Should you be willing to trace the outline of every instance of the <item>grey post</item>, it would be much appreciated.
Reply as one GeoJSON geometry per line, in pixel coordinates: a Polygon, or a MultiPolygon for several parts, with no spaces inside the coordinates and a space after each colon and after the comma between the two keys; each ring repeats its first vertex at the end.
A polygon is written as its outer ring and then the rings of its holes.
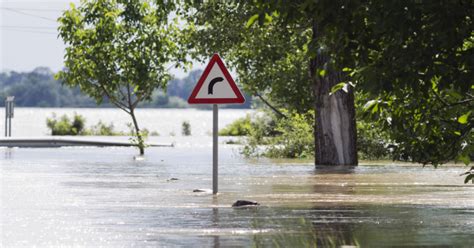
{"type": "Polygon", "coordinates": [[[218,105],[214,103],[213,108],[213,194],[217,194],[218,190],[218,105]]]}
{"type": "Polygon", "coordinates": [[[11,123],[13,115],[13,101],[10,101],[9,104],[9,137],[11,137],[12,127],[11,123]]]}
{"type": "Polygon", "coordinates": [[[8,104],[8,100],[5,100],[5,137],[8,137],[8,115],[9,117],[8,108],[9,108],[8,104]]]}
{"type": "Polygon", "coordinates": [[[12,130],[11,123],[11,119],[13,118],[14,110],[14,96],[8,96],[5,101],[5,137],[11,136],[11,128],[12,130]]]}

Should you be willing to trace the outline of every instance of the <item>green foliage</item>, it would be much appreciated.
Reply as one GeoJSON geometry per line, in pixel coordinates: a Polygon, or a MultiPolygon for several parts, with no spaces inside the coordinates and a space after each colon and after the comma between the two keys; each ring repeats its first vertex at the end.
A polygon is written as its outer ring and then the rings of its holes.
{"type": "Polygon", "coordinates": [[[53,136],[58,135],[83,135],[85,131],[84,128],[85,124],[85,120],[83,116],[74,113],[72,120],[66,115],[61,116],[60,118],[56,118],[56,116],[53,112],[53,117],[46,119],[47,127],[50,129],[53,136]]]}
{"type": "Polygon", "coordinates": [[[112,123],[108,125],[100,121],[95,125],[93,125],[89,130],[85,126],[86,121],[84,117],[75,113],[72,118],[68,117],[67,115],[63,115],[57,118],[54,112],[52,117],[46,119],[47,127],[50,129],[53,136],[57,135],[60,136],[69,135],[74,136],[81,135],[104,136],[109,136],[126,135],[121,132],[116,132],[112,123]]]}
{"type": "Polygon", "coordinates": [[[131,141],[136,143],[142,156],[145,147],[143,134],[140,130],[134,111],[139,103],[151,100],[154,89],[164,89],[171,76],[167,72],[166,63],[175,62],[179,65],[185,58],[184,54],[180,53],[179,46],[181,33],[178,28],[176,19],[172,20],[168,17],[175,8],[175,2],[163,2],[159,4],[154,4],[149,1],[93,0],[91,1],[82,1],[78,8],[72,3],[69,10],[65,11],[59,19],[59,35],[66,45],[65,54],[65,69],[57,74],[57,78],[61,79],[65,84],[75,87],[79,86],[82,91],[93,98],[100,104],[105,99],[117,107],[128,113],[133,121],[135,138],[131,141]]]}
{"type": "MultiPolygon", "coordinates": [[[[250,92],[266,96],[279,107],[294,109],[301,113],[311,109],[314,98],[312,86],[320,85],[320,79],[331,75],[330,71],[340,71],[345,80],[332,88],[333,92],[354,86],[359,99],[364,99],[360,106],[366,105],[365,109],[359,108],[359,117],[375,128],[383,131],[393,146],[390,152],[395,159],[436,165],[452,160],[458,160],[467,163],[474,157],[473,115],[468,113],[474,109],[474,94],[473,90],[474,64],[473,2],[467,1],[450,2],[384,1],[320,1],[300,0],[289,4],[284,1],[224,2],[214,1],[190,4],[197,12],[188,16],[189,28],[196,53],[201,55],[219,51],[236,70],[243,84],[250,92]],[[317,78],[310,81],[308,65],[310,60],[323,54],[328,57],[327,64],[317,60],[317,78]]],[[[362,142],[369,151],[362,152],[378,156],[385,156],[382,151],[376,151],[376,142],[371,144],[363,139],[378,140],[374,133],[363,133],[369,130],[369,124],[364,124],[368,129],[362,131],[362,142]]]]}
{"type": "Polygon", "coordinates": [[[245,117],[241,118],[240,118],[236,120],[219,131],[219,135],[222,136],[245,136],[249,134],[252,127],[251,118],[250,114],[245,117]]]}
{"type": "Polygon", "coordinates": [[[471,181],[474,185],[474,166],[473,166],[469,169],[471,170],[466,171],[466,172],[461,174],[461,176],[465,176],[465,178],[464,183],[466,184],[470,182],[471,181]]]}
{"type": "Polygon", "coordinates": [[[309,158],[314,156],[314,140],[313,136],[314,128],[313,129],[314,121],[314,111],[309,111],[304,114],[299,114],[295,112],[284,111],[287,118],[280,118],[274,130],[279,134],[269,141],[269,145],[266,151],[265,155],[269,157],[282,158],[309,158]]]}
{"type": "Polygon", "coordinates": [[[252,119],[248,116],[244,119],[238,120],[229,126],[235,126],[243,120],[250,122],[248,132],[242,152],[246,156],[264,156],[274,158],[308,158],[313,156],[314,152],[313,126],[314,120],[314,112],[310,111],[305,114],[300,114],[294,111],[281,110],[288,118],[278,118],[274,113],[259,113],[252,119]]]}
{"type": "Polygon", "coordinates": [[[245,91],[256,96],[261,95],[267,97],[278,108],[296,109],[299,113],[303,113],[312,108],[313,100],[312,89],[308,74],[308,63],[304,47],[311,36],[305,26],[280,26],[282,20],[274,13],[258,15],[254,15],[256,10],[252,2],[225,1],[207,1],[191,5],[195,9],[188,12],[186,17],[188,24],[186,28],[189,35],[187,42],[192,49],[191,55],[204,62],[210,54],[217,52],[223,57],[228,65],[236,69],[238,83],[242,85],[245,91]],[[251,18],[265,25],[247,25],[251,18]]]}
{"type": "MultiPolygon", "coordinates": [[[[397,93],[393,93],[380,98],[366,105],[365,113],[362,117],[380,127],[388,134],[388,138],[394,142],[394,159],[418,162],[428,164],[438,165],[453,160],[458,160],[468,164],[474,155],[473,150],[474,139],[472,129],[474,123],[473,118],[466,114],[460,116],[460,113],[467,113],[474,107],[471,103],[457,104],[464,99],[456,99],[452,97],[445,91],[438,90],[425,93],[426,97],[420,97],[410,89],[403,90],[399,89],[397,93]]],[[[467,91],[466,95],[474,94],[467,91]]]]}
{"type": "Polygon", "coordinates": [[[185,136],[190,136],[191,134],[191,126],[189,122],[190,121],[183,121],[182,124],[182,135],[185,136]]]}
{"type": "Polygon", "coordinates": [[[474,174],[468,174],[465,178],[464,182],[466,185],[469,181],[474,182],[474,174]]]}
{"type": "Polygon", "coordinates": [[[72,86],[79,86],[81,90],[93,98],[99,103],[106,98],[118,107],[126,109],[135,106],[142,101],[149,101],[155,88],[165,88],[170,76],[164,65],[174,59],[179,60],[179,52],[176,44],[179,34],[176,24],[167,18],[172,4],[153,5],[146,1],[135,1],[129,2],[93,0],[95,1],[83,1],[77,9],[73,4],[59,19],[59,33],[66,45],[65,63],[66,69],[58,73],[57,77],[63,80],[65,84],[72,86]]]}
{"type": "Polygon", "coordinates": [[[101,121],[100,121],[95,125],[94,125],[88,130],[87,135],[102,136],[112,136],[125,135],[125,134],[121,132],[117,132],[114,130],[114,126],[112,122],[108,125],[104,123],[101,121]]]}
{"type": "MultiPolygon", "coordinates": [[[[300,114],[294,111],[281,110],[288,118],[278,118],[274,113],[266,112],[260,112],[253,116],[248,115],[244,118],[238,119],[220,131],[220,135],[229,136],[233,134],[238,134],[246,136],[242,152],[245,156],[263,156],[275,158],[309,158],[314,156],[314,143],[313,134],[314,112],[310,111],[304,114],[300,114]]],[[[358,145],[360,159],[390,159],[393,155],[393,145],[390,141],[388,133],[376,125],[361,121],[359,121],[357,126],[358,134],[358,145]]]]}
{"type": "MultiPolygon", "coordinates": [[[[129,139],[130,142],[134,145],[140,149],[140,152],[149,146],[146,143],[146,139],[147,139],[149,135],[149,131],[146,129],[141,130],[137,132],[136,129],[132,123],[128,123],[127,126],[129,127],[131,136],[129,139]]],[[[139,155],[143,155],[143,153],[139,152],[142,153],[139,155]]]]}
{"type": "Polygon", "coordinates": [[[389,136],[386,131],[377,126],[373,124],[362,121],[357,121],[357,141],[358,155],[360,159],[370,160],[391,159],[392,157],[392,146],[389,140],[389,136]]]}

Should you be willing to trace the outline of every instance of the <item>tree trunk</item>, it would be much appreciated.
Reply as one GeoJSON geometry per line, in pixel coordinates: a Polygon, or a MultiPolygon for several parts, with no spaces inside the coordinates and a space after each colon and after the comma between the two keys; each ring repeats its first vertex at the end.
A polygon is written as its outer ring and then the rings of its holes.
{"type": "Polygon", "coordinates": [[[143,138],[139,128],[138,123],[135,116],[134,109],[131,108],[130,114],[132,118],[136,134],[137,141],[138,145],[137,143],[139,149],[140,155],[144,155],[144,150],[145,146],[143,138]]]}
{"type": "MultiPolygon", "coordinates": [[[[341,72],[337,72],[328,65],[329,59],[323,52],[319,52],[318,55],[310,60],[310,75],[313,85],[315,100],[315,165],[356,165],[358,164],[356,143],[357,139],[354,100],[354,95],[352,89],[350,88],[347,93],[341,90],[331,95],[330,94],[332,87],[342,81],[343,76],[341,72]],[[325,68],[326,72],[324,76],[319,75],[317,68],[321,69],[325,68]]],[[[313,40],[318,38],[317,28],[315,24],[313,27],[313,40]]]]}

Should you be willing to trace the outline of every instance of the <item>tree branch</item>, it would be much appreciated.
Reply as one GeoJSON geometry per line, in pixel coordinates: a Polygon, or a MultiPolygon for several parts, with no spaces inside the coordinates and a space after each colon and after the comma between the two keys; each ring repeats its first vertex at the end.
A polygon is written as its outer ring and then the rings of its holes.
{"type": "Polygon", "coordinates": [[[283,118],[287,118],[288,117],[276,108],[273,106],[258,93],[255,93],[256,96],[259,97],[260,100],[276,113],[281,117],[283,118]]]}
{"type": "Polygon", "coordinates": [[[447,107],[448,107],[451,105],[443,99],[435,90],[431,89],[431,90],[435,95],[443,104],[444,105],[447,107]]]}
{"type": "Polygon", "coordinates": [[[113,104],[117,107],[121,109],[127,113],[130,114],[130,112],[127,108],[127,106],[126,106],[119,101],[116,100],[107,90],[104,86],[105,85],[100,84],[98,85],[106,95],[112,104],[113,104]]]}

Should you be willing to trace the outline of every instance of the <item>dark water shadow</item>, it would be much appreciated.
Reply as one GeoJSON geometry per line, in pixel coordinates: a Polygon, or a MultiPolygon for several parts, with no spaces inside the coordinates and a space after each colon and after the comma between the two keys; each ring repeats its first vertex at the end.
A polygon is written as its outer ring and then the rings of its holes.
{"type": "Polygon", "coordinates": [[[321,174],[352,174],[356,172],[356,170],[357,166],[337,165],[339,166],[323,165],[316,165],[314,171],[314,172],[316,175],[321,174]]]}

